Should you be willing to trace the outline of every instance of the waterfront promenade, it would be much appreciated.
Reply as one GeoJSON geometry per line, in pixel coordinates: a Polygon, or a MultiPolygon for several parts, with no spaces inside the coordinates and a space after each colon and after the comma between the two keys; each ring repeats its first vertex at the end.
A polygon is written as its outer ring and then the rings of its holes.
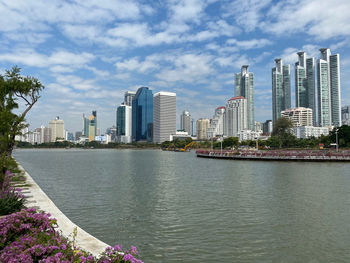
{"type": "Polygon", "coordinates": [[[343,151],[339,152],[331,151],[324,151],[302,150],[281,150],[259,151],[219,151],[198,150],[196,153],[197,157],[206,158],[222,159],[241,160],[271,161],[289,161],[322,162],[350,162],[350,151],[343,151]]]}
{"type": "Polygon", "coordinates": [[[75,238],[76,245],[80,248],[84,250],[89,252],[95,256],[100,255],[105,249],[108,245],[88,233],[75,224],[60,211],[52,201],[38,185],[33,179],[23,168],[19,163],[19,167],[23,172],[25,179],[25,186],[20,186],[23,190],[22,192],[26,199],[25,205],[29,208],[34,207],[40,211],[44,211],[51,214],[53,218],[57,219],[58,229],[61,230],[63,235],[70,238],[72,240],[74,228],[78,229],[77,230],[77,234],[75,238]]]}

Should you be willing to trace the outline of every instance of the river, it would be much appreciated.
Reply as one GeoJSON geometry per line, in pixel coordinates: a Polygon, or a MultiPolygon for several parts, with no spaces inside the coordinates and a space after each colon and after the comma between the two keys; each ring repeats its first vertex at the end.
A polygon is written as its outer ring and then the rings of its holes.
{"type": "Polygon", "coordinates": [[[140,258],[146,262],[350,262],[350,163],[319,163],[240,161],[208,159],[197,158],[194,152],[163,152],[159,150],[108,150],[58,149],[22,150],[14,151],[14,156],[59,208],[64,213],[75,223],[94,236],[111,245],[122,244],[125,248],[133,244],[140,250],[140,258]]]}

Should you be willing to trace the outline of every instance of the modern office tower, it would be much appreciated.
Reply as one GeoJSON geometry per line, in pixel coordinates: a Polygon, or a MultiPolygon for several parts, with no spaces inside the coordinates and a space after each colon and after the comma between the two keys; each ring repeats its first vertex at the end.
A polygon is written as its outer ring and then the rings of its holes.
{"type": "Polygon", "coordinates": [[[147,87],[140,87],[137,91],[132,101],[132,141],[143,141],[152,142],[153,122],[153,95],[151,90],[147,87]]]}
{"type": "Polygon", "coordinates": [[[89,142],[94,141],[97,134],[97,113],[96,111],[92,111],[92,113],[89,117],[89,125],[88,138],[89,142]]]}
{"type": "Polygon", "coordinates": [[[283,65],[282,59],[277,58],[279,59],[275,59],[275,66],[272,70],[272,103],[273,121],[276,121],[280,116],[280,112],[291,107],[291,94],[290,69],[290,65],[283,65]]]}
{"type": "Polygon", "coordinates": [[[247,99],[241,96],[237,96],[239,97],[234,97],[228,100],[227,105],[226,103],[225,120],[225,130],[224,134],[229,137],[233,136],[237,137],[239,132],[243,130],[247,130],[249,126],[248,125],[248,113],[247,115],[248,108],[247,103],[247,99]]]}
{"type": "Polygon", "coordinates": [[[283,117],[287,118],[291,120],[293,124],[293,127],[304,126],[313,126],[312,109],[307,108],[303,107],[299,107],[295,108],[291,108],[281,112],[281,117],[283,117]]]}
{"type": "Polygon", "coordinates": [[[87,118],[86,119],[85,114],[83,114],[82,121],[83,127],[82,132],[82,136],[84,136],[88,137],[89,135],[89,118],[87,118]]]}
{"type": "Polygon", "coordinates": [[[157,143],[161,143],[165,141],[169,141],[171,135],[176,133],[176,93],[168,92],[159,92],[154,94],[153,105],[153,142],[157,143]]]}
{"type": "Polygon", "coordinates": [[[318,61],[317,67],[318,69],[317,76],[318,84],[317,82],[318,90],[318,110],[319,126],[329,126],[333,125],[337,127],[341,125],[341,112],[340,89],[340,69],[339,54],[331,55],[329,48],[320,48],[321,57],[318,61]]]}
{"type": "Polygon", "coordinates": [[[191,117],[190,112],[186,110],[184,110],[180,117],[180,129],[187,132],[189,135],[193,135],[193,121],[191,117]]]}
{"type": "Polygon", "coordinates": [[[80,139],[81,136],[82,138],[82,132],[81,131],[77,131],[76,133],[75,131],[75,141],[79,141],[80,139]]]}
{"type": "Polygon", "coordinates": [[[116,116],[117,114],[116,119],[117,141],[123,143],[131,143],[132,141],[132,107],[124,104],[121,104],[117,109],[116,116]]]}
{"type": "Polygon", "coordinates": [[[347,106],[342,107],[342,124],[344,125],[348,125],[349,127],[350,123],[350,107],[349,105],[347,106]]]}
{"type": "Polygon", "coordinates": [[[235,96],[237,97],[241,96],[247,99],[247,109],[248,129],[250,130],[254,130],[254,124],[255,119],[254,114],[254,74],[250,72],[248,72],[248,65],[243,65],[241,69],[241,73],[239,73],[235,74],[235,96]]]}
{"type": "Polygon", "coordinates": [[[226,108],[223,106],[216,108],[215,113],[213,117],[213,119],[211,119],[209,127],[207,131],[207,136],[210,140],[210,138],[214,138],[218,136],[223,136],[224,132],[224,116],[226,108]]]}
{"type": "Polygon", "coordinates": [[[263,124],[263,134],[266,135],[270,135],[272,132],[273,128],[273,124],[272,120],[266,120],[263,124]]]}
{"type": "Polygon", "coordinates": [[[298,62],[295,63],[295,103],[296,107],[302,107],[309,108],[313,110],[313,124],[316,125],[316,114],[315,91],[315,58],[306,58],[306,52],[298,52],[298,62]]]}
{"type": "Polygon", "coordinates": [[[49,121],[49,127],[51,130],[51,142],[54,142],[58,140],[64,140],[65,136],[64,123],[65,122],[58,117],[60,116],[57,116],[55,120],[53,120],[49,121]]]}
{"type": "Polygon", "coordinates": [[[128,106],[132,106],[132,101],[136,94],[136,92],[130,91],[126,91],[124,95],[124,104],[128,106]]]}
{"type": "Polygon", "coordinates": [[[209,127],[210,121],[209,119],[201,118],[196,121],[196,135],[198,140],[206,140],[207,138],[207,131],[209,127]]]}

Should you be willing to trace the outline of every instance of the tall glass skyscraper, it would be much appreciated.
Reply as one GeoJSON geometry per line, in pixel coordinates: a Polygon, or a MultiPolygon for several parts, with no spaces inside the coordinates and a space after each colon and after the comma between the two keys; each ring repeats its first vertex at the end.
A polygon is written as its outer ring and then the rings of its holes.
{"type": "Polygon", "coordinates": [[[331,55],[330,49],[326,48],[320,48],[321,57],[318,61],[318,65],[317,66],[318,70],[317,74],[318,84],[318,111],[319,125],[322,126],[331,126],[329,125],[340,126],[341,124],[341,112],[340,89],[340,69],[339,54],[331,55]]]}
{"type": "Polygon", "coordinates": [[[315,58],[306,58],[306,52],[297,52],[299,58],[295,65],[295,103],[296,107],[303,107],[312,109],[313,113],[313,125],[317,124],[316,123],[316,114],[315,91],[315,58]]]}
{"type": "Polygon", "coordinates": [[[135,96],[132,101],[132,137],[133,141],[143,141],[152,142],[153,132],[153,94],[151,90],[147,87],[140,87],[137,91],[135,96]]]}
{"type": "Polygon", "coordinates": [[[281,111],[291,108],[291,95],[290,72],[290,65],[283,65],[282,59],[278,58],[279,59],[275,59],[275,66],[272,70],[272,104],[273,120],[273,124],[281,115],[281,111]]]}
{"type": "Polygon", "coordinates": [[[186,110],[184,110],[180,117],[180,129],[185,131],[186,132],[190,135],[192,135],[192,120],[190,112],[186,110]]]}
{"type": "Polygon", "coordinates": [[[117,129],[117,141],[123,143],[131,143],[132,141],[131,131],[132,129],[132,116],[131,118],[132,112],[132,107],[124,104],[121,104],[117,109],[116,125],[117,129]]]}
{"type": "Polygon", "coordinates": [[[241,73],[239,73],[235,74],[235,95],[236,97],[241,96],[247,99],[247,113],[248,125],[248,129],[254,131],[255,127],[254,106],[254,74],[250,72],[248,72],[248,65],[243,65],[241,69],[241,73]]]}

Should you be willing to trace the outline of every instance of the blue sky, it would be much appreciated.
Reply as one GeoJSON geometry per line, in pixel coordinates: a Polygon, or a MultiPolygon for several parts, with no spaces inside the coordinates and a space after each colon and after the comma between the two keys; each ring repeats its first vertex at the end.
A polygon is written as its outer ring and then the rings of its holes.
{"type": "MultiPolygon", "coordinates": [[[[242,64],[249,64],[249,70],[255,74],[255,117],[259,122],[271,118],[271,69],[274,65],[274,58],[281,57],[285,63],[291,63],[293,72],[298,51],[306,51],[308,56],[319,57],[319,47],[330,47],[333,54],[339,53],[341,60],[342,105],[350,104],[350,0],[288,0],[284,1],[258,0],[217,1],[213,0],[173,0],[153,1],[99,0],[1,0],[0,5],[0,74],[14,65],[21,67],[23,75],[31,75],[39,78],[46,87],[40,100],[29,114],[27,119],[33,129],[42,125],[48,125],[48,121],[58,115],[65,121],[65,128],[72,132],[81,130],[81,117],[83,113],[90,114],[92,110],[97,110],[99,126],[102,132],[115,123],[115,111],[122,101],[125,90],[135,90],[141,86],[149,86],[154,92],[171,91],[177,93],[177,118],[185,108],[190,111],[194,119],[212,116],[216,107],[224,105],[228,99],[234,95],[234,73],[239,72],[242,64]]],[[[294,95],[294,75],[292,75],[292,92],[294,95]]]]}

